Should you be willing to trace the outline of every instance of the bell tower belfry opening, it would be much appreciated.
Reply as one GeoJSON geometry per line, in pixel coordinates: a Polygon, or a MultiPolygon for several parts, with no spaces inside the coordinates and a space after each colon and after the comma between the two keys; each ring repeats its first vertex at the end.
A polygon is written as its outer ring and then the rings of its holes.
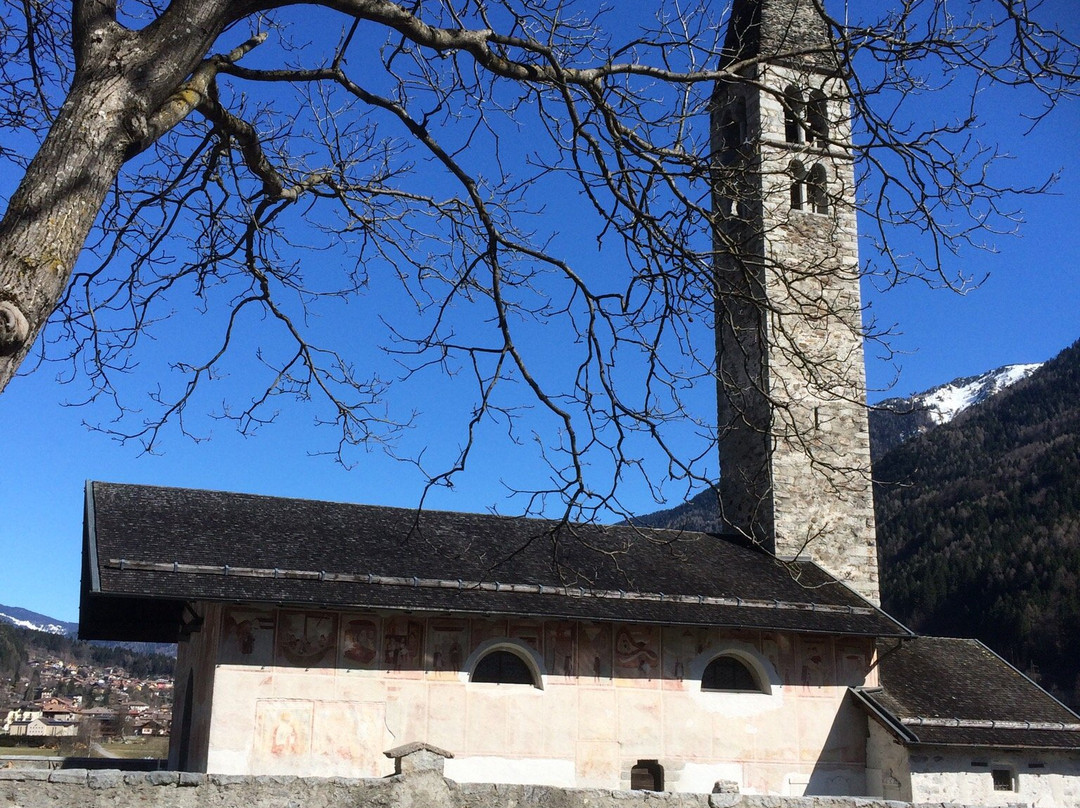
{"type": "Polygon", "coordinates": [[[753,539],[783,559],[809,558],[876,604],[878,600],[878,570],[867,420],[849,92],[820,0],[735,0],[725,41],[723,66],[737,72],[739,78],[718,82],[712,104],[715,239],[717,292],[716,315],[721,514],[727,528],[753,539]]]}

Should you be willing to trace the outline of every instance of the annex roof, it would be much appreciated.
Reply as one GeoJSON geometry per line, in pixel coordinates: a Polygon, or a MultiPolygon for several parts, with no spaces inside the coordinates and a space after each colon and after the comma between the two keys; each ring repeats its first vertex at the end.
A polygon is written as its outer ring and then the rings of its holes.
{"type": "Polygon", "coordinates": [[[857,688],[852,691],[869,713],[907,745],[1059,749],[1080,749],[1080,718],[978,640],[922,637],[903,641],[880,640],[878,644],[880,680],[879,688],[857,688]]]}
{"type": "Polygon", "coordinates": [[[388,609],[736,627],[869,636],[910,636],[904,627],[814,565],[782,563],[767,553],[709,534],[495,516],[356,505],[221,492],[92,482],[87,484],[80,633],[83,638],[175,641],[185,601],[247,601],[340,608],[388,609]]]}

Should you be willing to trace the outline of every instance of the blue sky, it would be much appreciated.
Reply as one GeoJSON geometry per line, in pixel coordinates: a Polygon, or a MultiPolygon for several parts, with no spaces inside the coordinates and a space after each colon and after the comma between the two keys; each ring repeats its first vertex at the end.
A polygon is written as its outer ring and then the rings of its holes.
{"type": "MultiPolygon", "coordinates": [[[[312,425],[312,414],[300,407],[283,410],[280,420],[251,437],[240,436],[224,422],[196,421],[196,432],[210,439],[196,443],[170,430],[156,455],[140,454],[137,446],[122,446],[82,425],[108,417],[105,410],[65,406],[79,391],[57,379],[55,368],[45,367],[13,381],[0,397],[0,427],[4,460],[0,486],[0,603],[25,607],[64,620],[77,620],[83,486],[86,479],[230,490],[410,507],[416,505],[421,483],[415,470],[376,451],[355,456],[350,470],[310,451],[326,445],[326,437],[312,425]]],[[[956,266],[972,276],[990,275],[981,286],[963,296],[913,285],[880,294],[869,280],[864,287],[865,303],[880,324],[897,324],[893,345],[900,353],[885,362],[868,349],[867,373],[871,400],[905,394],[1004,364],[1046,360],[1080,337],[1080,283],[1076,283],[1080,245],[1080,103],[1061,107],[1029,135],[1020,136],[1026,125],[1013,108],[1003,104],[978,135],[1015,155],[1009,170],[1034,179],[1061,171],[1061,178],[1050,193],[1024,200],[1024,221],[1017,234],[995,238],[994,251],[969,251],[958,258],[956,266]]],[[[500,480],[519,463],[511,447],[492,439],[474,459],[474,466],[459,479],[453,491],[440,491],[428,506],[465,511],[499,507],[510,512],[500,480]]],[[[661,507],[642,492],[628,502],[639,513],[661,507]]]]}

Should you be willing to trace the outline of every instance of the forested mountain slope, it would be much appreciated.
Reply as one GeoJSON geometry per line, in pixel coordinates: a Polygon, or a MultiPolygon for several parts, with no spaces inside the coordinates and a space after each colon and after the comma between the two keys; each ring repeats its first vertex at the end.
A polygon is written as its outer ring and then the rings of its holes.
{"type": "Polygon", "coordinates": [[[980,638],[1023,670],[1038,674],[1042,684],[1074,705],[1080,700],[1080,483],[1080,346],[1077,342],[1028,378],[957,418],[888,452],[875,466],[878,533],[881,556],[883,607],[920,633],[980,638]]]}

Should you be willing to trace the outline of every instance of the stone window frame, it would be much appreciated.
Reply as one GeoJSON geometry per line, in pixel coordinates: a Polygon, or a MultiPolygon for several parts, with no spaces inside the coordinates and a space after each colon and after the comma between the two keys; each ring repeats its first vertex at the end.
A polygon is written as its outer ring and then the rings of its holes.
{"type": "Polygon", "coordinates": [[[827,168],[824,163],[818,162],[813,165],[806,174],[805,185],[807,193],[808,211],[821,215],[828,215],[831,209],[828,190],[829,177],[827,168]]]}
{"type": "Polygon", "coordinates": [[[806,140],[806,129],[804,119],[806,108],[805,98],[801,88],[794,83],[787,86],[783,93],[782,100],[784,115],[784,139],[787,144],[804,144],[806,140]]]}
{"type": "Polygon", "coordinates": [[[829,100],[827,94],[821,89],[810,90],[806,104],[806,142],[822,147],[827,147],[830,135],[829,100]]]}
{"type": "Polygon", "coordinates": [[[748,656],[734,651],[727,651],[712,655],[702,672],[700,680],[702,693],[736,693],[770,695],[770,689],[767,678],[757,665],[750,661],[748,656]],[[706,687],[706,681],[709,675],[709,671],[716,665],[720,664],[725,660],[729,660],[745,670],[753,684],[752,688],[706,687]]]}
{"type": "Polygon", "coordinates": [[[781,679],[771,664],[756,647],[742,641],[734,640],[727,640],[703,653],[689,665],[689,678],[697,682],[697,691],[705,700],[701,702],[703,706],[717,704],[716,698],[734,697],[739,698],[758,698],[762,696],[773,698],[780,698],[778,688],[781,684],[781,679]],[[723,656],[731,657],[744,665],[750,672],[758,687],[756,690],[719,690],[705,689],[701,686],[706,669],[715,660],[723,656]]]}
{"type": "Polygon", "coordinates": [[[992,763],[991,768],[992,786],[994,792],[1015,792],[1019,791],[1017,774],[1015,768],[1011,765],[1000,763],[992,763]]]}
{"type": "Polygon", "coordinates": [[[664,791],[665,779],[664,766],[656,759],[640,759],[630,768],[630,789],[634,791],[643,791],[660,792],[664,791]],[[641,782],[644,777],[650,778],[652,787],[648,787],[641,782]],[[638,786],[634,784],[635,772],[639,774],[638,786]]]}
{"type": "Polygon", "coordinates": [[[475,687],[530,687],[544,691],[547,677],[543,662],[536,650],[523,641],[505,638],[494,638],[481,643],[465,661],[462,674],[468,684],[475,687]],[[477,666],[482,659],[498,652],[506,652],[512,654],[522,660],[532,675],[533,680],[530,686],[522,683],[477,682],[472,679],[477,666]]]}
{"type": "Polygon", "coordinates": [[[807,179],[808,173],[802,161],[793,158],[789,163],[788,170],[790,181],[790,209],[802,211],[806,209],[807,195],[807,179]]]}

